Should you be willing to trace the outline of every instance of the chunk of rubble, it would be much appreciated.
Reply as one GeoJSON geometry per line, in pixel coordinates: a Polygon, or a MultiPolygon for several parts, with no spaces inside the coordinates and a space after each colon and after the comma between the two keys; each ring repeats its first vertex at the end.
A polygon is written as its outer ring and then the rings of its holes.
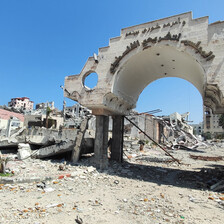
{"type": "Polygon", "coordinates": [[[21,143],[18,144],[18,149],[17,156],[19,160],[23,160],[30,157],[31,155],[31,149],[29,144],[21,143]]]}

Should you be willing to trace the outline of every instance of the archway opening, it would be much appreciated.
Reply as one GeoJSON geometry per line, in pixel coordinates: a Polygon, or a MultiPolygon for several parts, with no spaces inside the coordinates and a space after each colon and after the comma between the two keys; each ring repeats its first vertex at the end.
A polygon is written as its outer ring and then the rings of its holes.
{"type": "Polygon", "coordinates": [[[183,79],[193,84],[201,94],[203,99],[204,90],[205,76],[203,67],[200,64],[194,57],[186,52],[181,51],[174,47],[169,46],[165,45],[161,45],[152,47],[134,55],[121,65],[120,68],[114,78],[114,83],[112,88],[112,92],[116,95],[120,96],[131,105],[135,109],[138,98],[141,93],[148,85],[156,80],[163,78],[170,77],[174,77],[183,79]]]}
{"type": "Polygon", "coordinates": [[[163,78],[155,81],[150,84],[143,90],[138,99],[135,111],[136,110],[140,113],[150,111],[160,108],[161,112],[154,115],[158,116],[165,115],[169,115],[175,112],[182,114],[187,112],[191,112],[188,117],[189,124],[197,124],[203,121],[203,102],[202,97],[200,93],[194,85],[187,81],[183,79],[171,77],[163,78]]]}
{"type": "Polygon", "coordinates": [[[157,45],[134,54],[122,62],[114,78],[112,89],[112,93],[120,97],[130,105],[132,109],[137,108],[138,112],[145,112],[156,109],[161,109],[166,116],[162,119],[152,118],[148,115],[143,115],[133,118],[141,129],[135,131],[127,130],[132,136],[142,139],[148,139],[143,136],[143,132],[147,133],[157,142],[162,142],[166,145],[171,143],[176,144],[176,139],[179,143],[179,137],[184,137],[187,143],[188,134],[183,134],[182,131],[192,135],[192,145],[194,140],[193,133],[193,127],[189,126],[189,120],[195,123],[202,122],[203,110],[202,101],[203,103],[205,80],[205,71],[197,59],[192,55],[175,47],[166,45],[157,45]],[[141,103],[141,97],[145,102],[141,103]],[[155,87],[156,92],[151,89],[155,87]],[[144,107],[140,109],[140,104],[144,107]],[[188,113],[190,111],[190,117],[188,113]]]}

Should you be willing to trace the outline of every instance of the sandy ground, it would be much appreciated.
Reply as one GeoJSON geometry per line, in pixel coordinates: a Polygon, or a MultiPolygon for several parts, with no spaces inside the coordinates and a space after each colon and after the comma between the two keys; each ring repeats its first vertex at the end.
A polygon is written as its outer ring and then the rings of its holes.
{"type": "Polygon", "coordinates": [[[58,170],[63,161],[45,161],[29,159],[22,161],[15,160],[8,163],[8,167],[15,172],[15,176],[10,179],[21,179],[26,176],[26,180],[32,177],[47,177],[49,180],[43,182],[19,183],[9,183],[0,185],[0,196],[1,200],[0,217],[0,223],[49,224],[57,223],[72,224],[76,223],[81,224],[105,224],[109,223],[118,224],[170,223],[207,224],[209,223],[220,224],[224,223],[224,194],[221,192],[210,191],[210,186],[224,179],[224,161],[207,161],[195,160],[189,157],[189,155],[217,156],[224,156],[224,147],[211,146],[208,148],[200,148],[194,151],[180,150],[171,151],[172,155],[181,160],[182,164],[179,165],[175,162],[170,162],[170,157],[166,156],[160,149],[154,149],[145,147],[144,152],[139,152],[138,148],[125,150],[125,154],[131,159],[127,159],[124,155],[125,160],[123,164],[119,164],[114,162],[110,162],[108,170],[103,171],[95,169],[92,165],[93,158],[83,158],[77,166],[66,165],[63,171],[58,170]]]}

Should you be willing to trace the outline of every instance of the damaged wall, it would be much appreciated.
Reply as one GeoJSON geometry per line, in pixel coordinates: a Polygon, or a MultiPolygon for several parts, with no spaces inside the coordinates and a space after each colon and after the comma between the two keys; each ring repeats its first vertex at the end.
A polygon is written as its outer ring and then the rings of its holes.
{"type": "Polygon", "coordinates": [[[0,108],[0,136],[7,136],[7,137],[11,135],[16,129],[21,128],[24,126],[24,115],[20,113],[18,113],[3,109],[0,108]]]}

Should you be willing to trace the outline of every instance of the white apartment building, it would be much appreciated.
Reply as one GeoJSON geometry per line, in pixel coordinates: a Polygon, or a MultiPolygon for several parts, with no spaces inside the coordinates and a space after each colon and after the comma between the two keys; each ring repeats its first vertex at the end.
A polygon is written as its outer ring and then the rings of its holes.
{"type": "Polygon", "coordinates": [[[8,106],[16,109],[30,110],[34,110],[33,109],[34,102],[33,101],[29,101],[31,100],[27,97],[22,97],[18,98],[12,98],[10,102],[9,101],[8,106]]]}

